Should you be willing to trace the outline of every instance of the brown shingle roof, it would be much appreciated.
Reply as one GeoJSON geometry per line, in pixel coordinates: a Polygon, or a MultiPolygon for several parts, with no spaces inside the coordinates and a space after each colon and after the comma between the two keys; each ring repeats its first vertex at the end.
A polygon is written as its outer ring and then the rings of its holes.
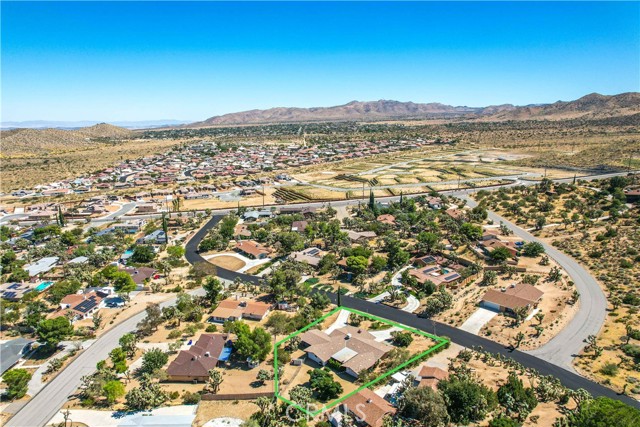
{"type": "Polygon", "coordinates": [[[545,294],[533,286],[526,284],[520,283],[502,292],[495,289],[491,289],[486,292],[481,301],[494,303],[500,306],[513,310],[520,307],[525,307],[536,303],[545,294]]]}
{"type": "Polygon", "coordinates": [[[337,353],[345,348],[355,351],[355,355],[343,362],[344,368],[349,368],[357,374],[362,371],[371,367],[388,352],[393,348],[382,342],[375,341],[374,336],[367,331],[351,326],[347,326],[333,331],[328,336],[328,341],[321,336],[325,332],[311,332],[301,338],[308,343],[314,342],[305,351],[313,354],[325,362],[337,353]],[[347,339],[348,334],[351,336],[347,339]]]}
{"type": "Polygon", "coordinates": [[[369,389],[366,388],[351,396],[343,401],[342,405],[346,408],[365,424],[374,427],[382,427],[385,415],[395,413],[396,409],[389,403],[369,389]]]}
{"type": "Polygon", "coordinates": [[[208,377],[208,371],[216,367],[228,336],[223,334],[202,334],[196,343],[188,350],[184,350],[180,352],[174,361],[173,360],[167,369],[168,376],[193,377],[208,377]]]}

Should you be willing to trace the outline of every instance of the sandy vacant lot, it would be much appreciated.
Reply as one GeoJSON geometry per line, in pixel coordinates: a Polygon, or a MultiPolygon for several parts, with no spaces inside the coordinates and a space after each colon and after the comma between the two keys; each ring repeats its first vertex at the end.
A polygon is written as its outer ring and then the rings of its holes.
{"type": "Polygon", "coordinates": [[[208,262],[217,266],[230,270],[236,271],[240,269],[246,265],[245,262],[236,257],[224,255],[218,256],[208,259],[208,262]]]}

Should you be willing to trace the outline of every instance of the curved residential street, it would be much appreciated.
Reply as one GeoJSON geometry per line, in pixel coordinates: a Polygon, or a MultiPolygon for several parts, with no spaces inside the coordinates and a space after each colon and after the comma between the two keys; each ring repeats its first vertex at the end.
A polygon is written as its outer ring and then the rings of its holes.
{"type": "MultiPolygon", "coordinates": [[[[558,250],[509,221],[493,212],[489,212],[489,218],[496,223],[502,222],[518,236],[525,241],[536,241],[543,245],[547,254],[557,262],[569,275],[574,282],[577,290],[580,294],[579,303],[579,308],[572,320],[551,340],[537,349],[529,351],[529,353],[570,371],[575,371],[573,367],[573,359],[585,345],[584,340],[590,335],[597,335],[604,323],[606,316],[607,303],[606,296],[597,282],[586,269],[571,257],[558,250]]],[[[478,206],[476,202],[465,196],[468,206],[478,206]]]]}
{"type": "MultiPolygon", "coordinates": [[[[570,257],[543,243],[548,254],[564,267],[575,282],[578,290],[581,294],[579,311],[571,322],[551,341],[537,350],[529,352],[513,351],[497,343],[442,323],[418,317],[408,312],[346,296],[341,297],[343,305],[382,317],[435,334],[448,337],[454,342],[468,348],[480,347],[486,351],[512,358],[527,367],[538,370],[541,374],[555,376],[566,386],[573,389],[583,388],[595,396],[606,396],[640,408],[640,402],[623,395],[619,395],[612,390],[576,374],[571,367],[572,356],[582,348],[582,341],[588,334],[597,334],[603,323],[606,312],[606,299],[597,283],[583,267],[570,257]]],[[[54,416],[80,384],[82,376],[92,373],[98,361],[105,359],[113,348],[117,347],[120,336],[135,329],[137,324],[146,315],[142,312],[118,324],[98,338],[94,344],[84,351],[22,407],[5,425],[12,427],[29,427],[44,426],[54,416]]],[[[198,244],[206,234],[229,210],[218,211],[186,244],[186,259],[192,264],[205,261],[197,252],[198,244]]],[[[262,278],[219,268],[216,274],[223,279],[232,281],[236,277],[256,283],[262,278]]],[[[497,222],[502,221],[524,240],[537,240],[532,235],[491,212],[490,217],[497,222]]],[[[332,202],[331,206],[342,206],[357,205],[360,199],[332,202]]],[[[477,190],[443,192],[449,195],[463,197],[477,190]]],[[[615,173],[583,177],[579,179],[598,179],[625,174],[615,173]]],[[[321,207],[327,203],[315,202],[295,205],[321,207]]],[[[397,201],[399,196],[378,198],[385,201],[397,201]]],[[[160,305],[164,306],[175,304],[174,298],[160,305]]],[[[332,301],[336,303],[336,294],[328,294],[332,301]]],[[[523,185],[532,185],[536,182],[518,182],[523,185]]],[[[190,293],[203,294],[202,288],[190,293]]],[[[129,204],[127,212],[131,210],[135,204],[129,204]]],[[[571,178],[556,181],[571,182],[571,178]]],[[[125,213],[121,210],[115,213],[121,215],[125,213]]]]}

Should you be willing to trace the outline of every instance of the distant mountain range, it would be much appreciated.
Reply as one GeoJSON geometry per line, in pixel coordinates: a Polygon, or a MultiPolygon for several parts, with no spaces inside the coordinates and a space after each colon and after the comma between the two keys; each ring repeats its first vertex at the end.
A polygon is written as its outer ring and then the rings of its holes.
{"type": "Polygon", "coordinates": [[[184,128],[193,128],[213,126],[257,124],[335,121],[369,121],[392,120],[433,119],[496,121],[513,120],[557,120],[582,117],[589,118],[598,118],[629,115],[640,112],[640,92],[630,92],[611,96],[602,95],[595,93],[587,95],[575,101],[560,101],[550,104],[541,104],[522,106],[515,106],[510,104],[482,107],[452,106],[439,103],[419,103],[384,100],[365,102],[353,101],[346,104],[332,107],[294,108],[279,107],[263,110],[252,110],[215,116],[202,121],[180,126],[184,128]]]}
{"type": "MultiPolygon", "coordinates": [[[[85,127],[89,127],[100,123],[100,121],[55,121],[35,120],[33,121],[9,121],[0,123],[0,129],[7,129],[25,128],[32,129],[44,129],[51,128],[73,130],[85,127]]],[[[168,119],[165,120],[131,121],[119,121],[111,122],[110,124],[124,128],[131,129],[145,129],[172,126],[191,123],[189,121],[168,119]]]]}

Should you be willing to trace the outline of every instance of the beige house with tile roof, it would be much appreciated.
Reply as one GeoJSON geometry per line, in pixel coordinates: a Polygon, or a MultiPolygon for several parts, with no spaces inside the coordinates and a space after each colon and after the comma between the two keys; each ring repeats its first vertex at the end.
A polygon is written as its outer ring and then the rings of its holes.
{"type": "Polygon", "coordinates": [[[333,331],[329,334],[316,330],[311,330],[301,334],[301,343],[306,346],[305,351],[308,357],[324,367],[331,359],[339,363],[349,375],[357,378],[361,372],[372,367],[387,353],[394,348],[386,343],[376,341],[374,336],[367,331],[351,326],[347,326],[333,331]]]}

